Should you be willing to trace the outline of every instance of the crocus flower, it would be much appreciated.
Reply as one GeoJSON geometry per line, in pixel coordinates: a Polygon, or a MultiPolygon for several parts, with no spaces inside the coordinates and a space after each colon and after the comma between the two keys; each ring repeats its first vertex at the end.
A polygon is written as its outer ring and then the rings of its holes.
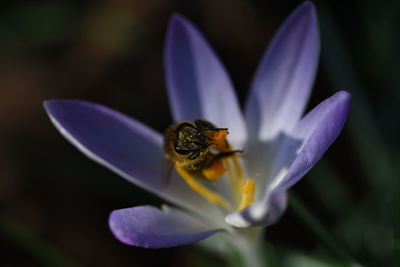
{"type": "MultiPolygon", "coordinates": [[[[205,119],[220,127],[229,128],[228,140],[233,149],[244,149],[245,153],[238,156],[244,176],[253,178],[255,185],[254,200],[242,209],[227,210],[211,203],[191,189],[175,171],[167,184],[165,181],[163,135],[127,116],[101,105],[83,101],[67,100],[47,100],[44,105],[51,120],[64,137],[90,158],[139,186],[175,205],[162,207],[142,206],[112,211],[109,220],[109,225],[116,238],[129,245],[151,248],[173,247],[198,241],[221,231],[226,231],[243,244],[248,231],[244,228],[269,225],[276,222],[286,208],[286,191],[302,178],[322,156],[341,131],[347,116],[350,98],[347,92],[341,91],[326,99],[304,116],[303,115],[315,77],[319,52],[319,35],[315,10],[313,4],[306,2],[297,8],[283,23],[263,57],[253,80],[243,114],[240,108],[230,80],[224,67],[200,32],[182,15],[173,15],[169,23],[165,49],[165,63],[167,87],[172,114],[175,121],[205,119]]],[[[224,195],[229,189],[222,178],[211,186],[218,194],[224,195]]]]}

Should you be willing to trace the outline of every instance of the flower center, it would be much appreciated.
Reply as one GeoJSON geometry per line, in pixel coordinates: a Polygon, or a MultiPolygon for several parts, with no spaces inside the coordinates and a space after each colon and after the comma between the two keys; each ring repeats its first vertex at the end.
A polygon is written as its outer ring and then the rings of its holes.
{"type": "Polygon", "coordinates": [[[227,141],[228,129],[224,128],[216,128],[212,123],[202,120],[195,120],[194,122],[184,121],[173,125],[168,128],[165,135],[165,147],[166,157],[170,159],[177,172],[190,188],[211,203],[224,208],[229,212],[236,210],[241,211],[253,203],[256,187],[253,178],[244,179],[244,172],[239,160],[238,155],[244,150],[233,150],[227,141]],[[226,174],[230,188],[230,201],[225,197],[221,195],[219,191],[211,189],[213,182],[224,177],[226,174]]]}

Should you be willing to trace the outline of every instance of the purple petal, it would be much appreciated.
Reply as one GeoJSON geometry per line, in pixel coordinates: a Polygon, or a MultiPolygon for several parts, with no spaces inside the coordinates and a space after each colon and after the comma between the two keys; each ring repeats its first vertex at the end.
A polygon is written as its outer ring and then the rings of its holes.
{"type": "Polygon", "coordinates": [[[322,102],[305,116],[296,126],[293,132],[294,136],[305,140],[302,147],[300,149],[297,157],[291,166],[286,177],[282,180],[278,186],[279,190],[286,190],[294,184],[307,173],[322,156],[341,132],[348,114],[350,103],[350,95],[344,91],[340,91],[322,102]]]}
{"type": "Polygon", "coordinates": [[[45,102],[44,105],[49,115],[59,128],[62,133],[70,135],[68,139],[74,143],[78,148],[95,160],[101,160],[119,170],[133,177],[144,177],[142,183],[150,184],[154,187],[160,188],[162,184],[160,179],[161,175],[154,170],[161,170],[160,160],[162,157],[162,136],[158,133],[142,124],[122,114],[97,104],[82,101],[64,100],[51,100],[45,102]]]}
{"type": "Polygon", "coordinates": [[[341,91],[322,102],[310,112],[296,125],[290,138],[294,140],[303,140],[302,146],[294,146],[292,150],[284,150],[289,154],[285,157],[292,160],[281,165],[281,169],[288,168],[287,174],[280,177],[279,174],[274,182],[272,181],[263,200],[252,205],[241,213],[236,213],[228,215],[226,219],[230,224],[238,227],[245,227],[257,225],[268,225],[277,220],[284,210],[286,205],[278,199],[293,185],[308,172],[327,150],[340,133],[346,120],[349,109],[350,100],[350,96],[346,91],[341,91]],[[291,154],[297,154],[296,158],[291,154]]]}
{"type": "Polygon", "coordinates": [[[252,134],[258,137],[262,140],[268,140],[274,138],[279,132],[291,130],[300,118],[305,109],[316,73],[319,53],[319,33],[314,5],[308,1],[297,8],[285,21],[277,33],[263,57],[254,78],[248,101],[246,104],[246,118],[252,134]]]}
{"type": "Polygon", "coordinates": [[[222,216],[219,209],[206,201],[187,186],[175,172],[168,178],[168,168],[164,161],[163,139],[160,134],[133,119],[103,106],[83,101],[61,100],[53,100],[43,103],[52,121],[58,130],[75,146],[91,159],[105,166],[128,180],[161,197],[176,204],[193,210],[203,214],[206,209],[207,215],[212,214],[213,217],[222,216]]]}
{"type": "Polygon", "coordinates": [[[109,223],[111,230],[117,239],[126,244],[136,246],[147,248],[163,248],[179,246],[195,242],[205,238],[217,232],[218,230],[210,228],[198,220],[176,209],[170,208],[164,208],[161,210],[151,206],[138,206],[138,207],[116,210],[110,214],[109,223]]]}
{"type": "Polygon", "coordinates": [[[224,67],[200,32],[186,19],[183,16],[175,14],[170,21],[167,36],[165,51],[165,62],[166,78],[171,109],[175,121],[188,120],[192,121],[198,118],[202,118],[210,121],[219,127],[224,127],[229,128],[230,132],[229,138],[234,142],[242,142],[246,136],[244,120],[241,112],[230,80],[224,67]]]}

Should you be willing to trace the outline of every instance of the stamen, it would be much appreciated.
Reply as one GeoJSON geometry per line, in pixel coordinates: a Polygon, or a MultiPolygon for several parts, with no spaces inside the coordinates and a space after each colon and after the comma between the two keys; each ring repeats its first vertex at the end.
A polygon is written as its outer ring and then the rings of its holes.
{"type": "Polygon", "coordinates": [[[253,179],[252,178],[248,178],[244,184],[242,188],[242,196],[241,201],[238,207],[238,211],[242,211],[243,210],[253,203],[255,194],[256,186],[253,179]]]}
{"type": "Polygon", "coordinates": [[[232,209],[229,203],[222,197],[212,190],[211,190],[204,186],[195,179],[197,178],[194,177],[187,171],[181,167],[177,165],[175,167],[178,173],[185,181],[190,188],[202,196],[210,202],[214,204],[230,210],[232,209]]]}
{"type": "Polygon", "coordinates": [[[236,178],[235,194],[237,195],[237,198],[238,200],[241,193],[241,189],[240,187],[242,186],[244,179],[244,175],[242,167],[240,164],[238,159],[236,158],[238,157],[232,157],[233,165],[235,168],[236,169],[232,172],[235,174],[236,178]]]}
{"type": "Polygon", "coordinates": [[[237,178],[237,182],[240,186],[242,184],[244,179],[244,175],[243,170],[237,158],[238,157],[233,157],[232,160],[233,158],[233,163],[234,165],[237,178]]]}
{"type": "Polygon", "coordinates": [[[234,155],[228,159],[224,160],[225,168],[228,172],[228,177],[231,188],[232,196],[233,201],[235,206],[238,206],[241,198],[242,184],[243,184],[244,176],[243,170],[236,156],[234,155]]]}
{"type": "Polygon", "coordinates": [[[234,200],[234,205],[237,206],[239,202],[240,192],[239,183],[238,185],[234,170],[231,166],[231,162],[228,160],[224,159],[223,161],[226,169],[228,170],[228,175],[229,183],[231,188],[232,196],[233,202],[234,200]]]}

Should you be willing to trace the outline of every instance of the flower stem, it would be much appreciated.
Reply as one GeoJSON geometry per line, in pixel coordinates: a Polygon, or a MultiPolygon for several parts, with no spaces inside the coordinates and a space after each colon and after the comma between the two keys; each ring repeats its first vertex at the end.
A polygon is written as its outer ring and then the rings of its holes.
{"type": "Polygon", "coordinates": [[[262,242],[263,241],[262,237],[263,229],[259,227],[254,227],[252,228],[244,229],[240,229],[234,239],[237,251],[241,258],[243,266],[250,267],[263,267],[267,266],[265,261],[265,257],[262,252],[263,245],[262,242]]]}

